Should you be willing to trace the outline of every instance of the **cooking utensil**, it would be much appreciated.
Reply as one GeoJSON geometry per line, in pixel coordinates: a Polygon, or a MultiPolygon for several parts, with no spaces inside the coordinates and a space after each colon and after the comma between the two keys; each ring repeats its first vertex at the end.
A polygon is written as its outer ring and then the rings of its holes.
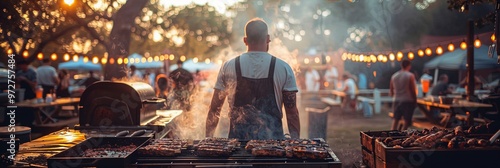
{"type": "Polygon", "coordinates": [[[500,130],[499,130],[490,138],[489,142],[490,140],[490,144],[493,144],[500,135],[500,130]]]}

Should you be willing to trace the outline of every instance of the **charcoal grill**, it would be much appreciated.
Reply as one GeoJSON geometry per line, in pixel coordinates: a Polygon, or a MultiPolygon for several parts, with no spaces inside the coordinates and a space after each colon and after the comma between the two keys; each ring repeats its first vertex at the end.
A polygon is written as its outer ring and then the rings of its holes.
{"type": "Polygon", "coordinates": [[[89,86],[83,93],[80,100],[80,106],[79,125],[74,127],[91,137],[98,136],[114,136],[119,133],[127,130],[130,133],[121,136],[128,136],[138,130],[146,130],[144,134],[139,136],[146,136],[160,138],[164,136],[170,131],[167,126],[168,123],[155,121],[163,120],[162,116],[156,114],[156,110],[164,104],[165,99],[156,98],[154,90],[149,84],[141,82],[118,82],[104,81],[97,82],[89,86]]]}
{"type": "Polygon", "coordinates": [[[277,157],[254,157],[251,153],[244,149],[244,147],[248,141],[240,141],[242,146],[237,148],[230,156],[222,157],[201,157],[196,155],[194,150],[187,149],[183,149],[179,156],[169,157],[149,157],[137,156],[135,163],[130,166],[133,167],[173,167],[171,168],[180,167],[193,167],[191,168],[200,167],[279,167],[288,168],[292,167],[303,168],[305,167],[310,168],[338,168],[342,167],[341,162],[329,147],[328,150],[330,156],[325,159],[320,159],[316,160],[295,158],[277,157]]]}

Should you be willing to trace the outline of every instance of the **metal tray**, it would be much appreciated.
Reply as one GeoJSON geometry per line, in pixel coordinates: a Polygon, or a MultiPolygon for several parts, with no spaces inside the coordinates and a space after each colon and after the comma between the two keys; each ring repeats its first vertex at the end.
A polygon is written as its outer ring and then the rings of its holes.
{"type": "Polygon", "coordinates": [[[88,166],[97,167],[110,166],[117,167],[123,167],[129,164],[130,160],[133,160],[133,156],[137,148],[141,146],[151,138],[149,137],[94,137],[86,140],[66,150],[51,157],[47,161],[48,163],[48,167],[90,167],[88,166]],[[120,146],[132,145],[138,146],[128,154],[121,157],[104,157],[100,158],[88,157],[83,157],[83,152],[88,149],[104,147],[109,145],[120,146]]]}

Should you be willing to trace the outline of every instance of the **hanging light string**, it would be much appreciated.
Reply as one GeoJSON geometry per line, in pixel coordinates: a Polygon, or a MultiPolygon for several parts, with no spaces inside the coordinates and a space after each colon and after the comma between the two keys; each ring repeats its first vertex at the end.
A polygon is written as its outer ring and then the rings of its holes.
{"type": "MultiPolygon", "coordinates": [[[[464,38],[458,38],[460,39],[449,40],[428,44],[424,47],[425,46],[420,46],[416,48],[405,49],[397,51],[385,51],[363,52],[353,52],[347,51],[342,54],[342,60],[350,60],[356,62],[361,62],[372,63],[376,62],[399,61],[404,57],[405,57],[411,60],[418,56],[419,57],[429,56],[436,55],[440,55],[446,52],[451,52],[458,48],[454,45],[459,43],[458,47],[465,50],[467,47],[467,45],[464,38]],[[443,48],[442,44],[445,44],[446,48],[443,48]]],[[[489,36],[492,41],[496,40],[495,34],[489,35],[489,33],[482,33],[484,34],[477,35],[474,44],[475,47],[478,48],[483,44],[479,37],[489,36]]]]}

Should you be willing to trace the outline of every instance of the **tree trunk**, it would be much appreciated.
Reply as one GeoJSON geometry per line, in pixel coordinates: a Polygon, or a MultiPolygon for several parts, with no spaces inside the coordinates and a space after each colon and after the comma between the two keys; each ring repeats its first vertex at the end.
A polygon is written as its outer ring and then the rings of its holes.
{"type": "MultiPolygon", "coordinates": [[[[147,0],[129,0],[113,15],[113,27],[109,36],[110,40],[106,47],[109,54],[108,59],[108,63],[110,58],[116,60],[119,58],[126,58],[129,54],[129,50],[131,34],[131,29],[135,24],[134,20],[140,13],[145,6],[149,1],[147,0]]],[[[126,64],[117,64],[115,60],[115,64],[106,64],[104,71],[105,72],[104,76],[106,80],[110,80],[114,78],[118,79],[122,78],[126,76],[126,64]]]]}

